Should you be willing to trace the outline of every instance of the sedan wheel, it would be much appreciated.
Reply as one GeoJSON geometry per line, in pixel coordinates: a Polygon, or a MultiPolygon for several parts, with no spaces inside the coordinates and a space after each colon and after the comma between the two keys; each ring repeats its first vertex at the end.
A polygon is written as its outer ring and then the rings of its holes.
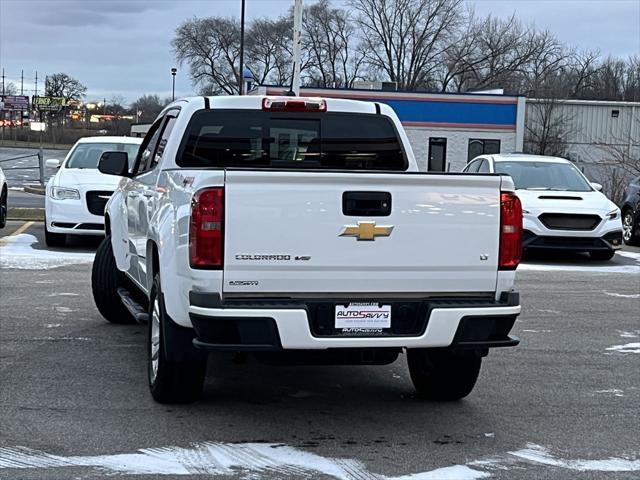
{"type": "Polygon", "coordinates": [[[629,211],[624,214],[622,222],[623,226],[623,238],[624,242],[628,244],[632,239],[634,227],[633,222],[633,215],[631,211],[629,211]]]}

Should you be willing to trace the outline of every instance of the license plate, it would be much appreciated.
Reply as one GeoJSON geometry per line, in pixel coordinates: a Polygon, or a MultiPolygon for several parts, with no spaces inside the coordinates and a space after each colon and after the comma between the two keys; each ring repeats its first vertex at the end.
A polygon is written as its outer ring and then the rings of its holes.
{"type": "Polygon", "coordinates": [[[335,328],[342,329],[386,329],[391,327],[391,305],[380,305],[377,303],[350,303],[346,306],[338,304],[335,308],[335,328]]]}

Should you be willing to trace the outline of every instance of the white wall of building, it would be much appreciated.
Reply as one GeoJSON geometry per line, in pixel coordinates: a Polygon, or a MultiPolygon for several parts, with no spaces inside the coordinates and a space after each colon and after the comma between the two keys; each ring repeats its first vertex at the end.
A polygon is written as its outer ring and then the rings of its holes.
{"type": "Polygon", "coordinates": [[[447,145],[446,160],[449,172],[460,172],[467,163],[469,140],[473,139],[494,140],[500,140],[500,153],[509,153],[518,151],[515,131],[470,130],[466,129],[455,130],[451,129],[430,129],[419,127],[406,126],[405,130],[409,139],[420,170],[427,171],[428,165],[429,138],[447,138],[447,145]]]}

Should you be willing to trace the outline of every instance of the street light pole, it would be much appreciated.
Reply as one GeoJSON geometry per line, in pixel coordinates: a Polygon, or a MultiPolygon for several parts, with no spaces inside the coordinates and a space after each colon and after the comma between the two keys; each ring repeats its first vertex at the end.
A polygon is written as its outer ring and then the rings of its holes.
{"type": "Polygon", "coordinates": [[[176,100],[175,99],[175,79],[177,71],[177,68],[173,67],[172,69],[171,67],[172,83],[172,101],[176,100]]]}
{"type": "Polygon", "coordinates": [[[241,0],[241,16],[240,49],[240,64],[238,77],[239,87],[239,95],[244,95],[244,38],[245,16],[245,0],[241,0]]]}

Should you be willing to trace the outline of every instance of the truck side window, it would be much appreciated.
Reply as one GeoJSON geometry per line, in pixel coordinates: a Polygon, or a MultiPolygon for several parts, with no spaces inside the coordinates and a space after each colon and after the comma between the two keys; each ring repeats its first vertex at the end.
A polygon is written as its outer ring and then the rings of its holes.
{"type": "Polygon", "coordinates": [[[159,162],[163,154],[170,134],[175,124],[176,117],[172,116],[168,116],[160,137],[157,148],[152,160],[148,169],[149,170],[153,169],[159,162]]]}
{"type": "Polygon", "coordinates": [[[148,132],[142,144],[141,144],[136,164],[134,168],[133,175],[138,175],[147,171],[153,154],[156,148],[160,134],[160,128],[164,119],[164,117],[154,123],[148,132]]]}

